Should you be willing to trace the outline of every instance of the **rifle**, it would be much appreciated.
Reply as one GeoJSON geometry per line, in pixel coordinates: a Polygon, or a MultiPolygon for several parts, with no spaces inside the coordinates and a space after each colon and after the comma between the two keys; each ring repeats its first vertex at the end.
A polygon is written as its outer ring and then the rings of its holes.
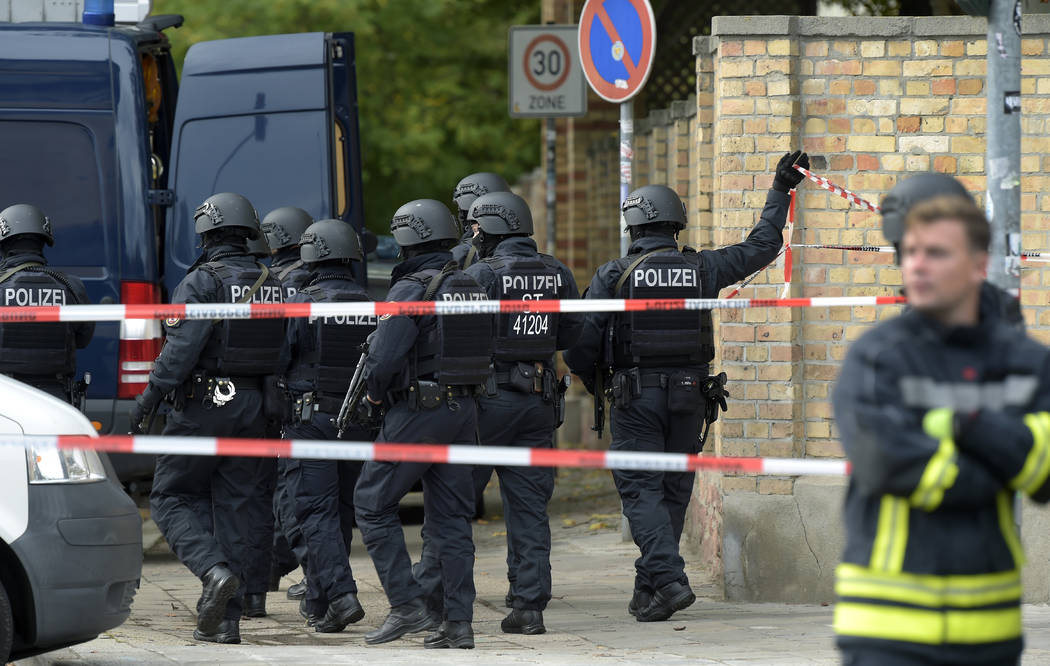
{"type": "Polygon", "coordinates": [[[597,433],[598,439],[604,436],[605,415],[605,368],[599,364],[595,364],[594,387],[594,424],[591,429],[597,433]]]}
{"type": "Polygon", "coordinates": [[[83,413],[86,413],[86,399],[87,391],[92,379],[91,372],[85,372],[82,379],[77,381],[68,381],[68,388],[71,404],[83,413]]]}
{"type": "Polygon", "coordinates": [[[366,396],[366,386],[364,368],[368,355],[370,344],[368,340],[360,346],[361,354],[343,402],[338,415],[334,422],[338,429],[337,436],[340,440],[351,425],[356,425],[377,432],[381,419],[378,405],[367,414],[362,414],[358,408],[366,396]]]}
{"type": "Polygon", "coordinates": [[[727,411],[727,405],[726,398],[730,396],[725,387],[727,383],[727,376],[724,371],[716,375],[707,377],[701,384],[701,393],[705,400],[705,409],[704,424],[702,430],[698,435],[698,451],[702,451],[708,435],[711,424],[718,420],[721,411],[727,411]]]}

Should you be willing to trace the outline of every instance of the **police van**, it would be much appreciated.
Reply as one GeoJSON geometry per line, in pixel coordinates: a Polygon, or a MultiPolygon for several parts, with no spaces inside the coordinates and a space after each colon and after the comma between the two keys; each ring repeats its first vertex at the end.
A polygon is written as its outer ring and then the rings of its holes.
{"type": "MultiPolygon", "coordinates": [[[[142,572],[142,519],[133,501],[123,492],[104,456],[91,451],[68,451],[0,446],[0,607],[0,663],[94,639],[99,634],[125,622],[142,572]]],[[[25,435],[96,435],[94,427],[78,410],[58,399],[12,379],[0,375],[0,438],[19,438],[25,435]]]]}
{"type": "MultiPolygon", "coordinates": [[[[230,191],[248,196],[261,216],[282,205],[299,206],[316,218],[342,218],[360,232],[364,230],[353,33],[301,33],[201,42],[189,48],[179,82],[165,32],[183,24],[181,15],[149,16],[150,0],[12,0],[0,2],[0,182],[0,209],[16,202],[37,204],[52,220],[56,244],[46,251],[51,266],[82,278],[91,303],[165,303],[200,252],[191,214],[212,193],[230,191]]],[[[78,375],[91,373],[85,411],[100,433],[127,433],[130,401],[143,390],[163,340],[159,321],[99,322],[92,343],[77,354],[78,375]]],[[[153,465],[148,457],[112,456],[121,478],[151,477],[153,465]]]]}

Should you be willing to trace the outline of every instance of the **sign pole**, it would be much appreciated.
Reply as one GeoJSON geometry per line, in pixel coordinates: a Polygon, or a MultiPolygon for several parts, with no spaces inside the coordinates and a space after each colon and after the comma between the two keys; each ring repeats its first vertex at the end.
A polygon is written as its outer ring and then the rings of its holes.
{"type": "Polygon", "coordinates": [[[545,123],[547,169],[546,170],[546,203],[547,225],[547,254],[554,256],[556,252],[556,232],[555,228],[556,216],[556,145],[557,135],[555,118],[547,117],[545,123]]]}
{"type": "Polygon", "coordinates": [[[989,281],[1015,297],[1019,297],[1021,240],[1020,233],[1020,82],[1021,0],[991,0],[988,11],[986,92],[987,96],[987,137],[986,158],[987,184],[985,205],[992,232],[988,276],[989,281]]]}
{"type": "MultiPolygon", "coordinates": [[[[620,205],[627,198],[631,190],[633,165],[633,99],[628,99],[620,104],[620,205]]],[[[620,223],[620,256],[627,256],[630,241],[630,237],[625,226],[620,223]]]]}

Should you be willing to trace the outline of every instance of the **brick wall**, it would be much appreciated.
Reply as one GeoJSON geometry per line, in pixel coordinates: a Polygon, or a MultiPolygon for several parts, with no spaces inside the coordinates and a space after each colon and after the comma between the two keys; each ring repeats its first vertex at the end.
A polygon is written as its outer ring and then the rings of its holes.
{"type": "MultiPolygon", "coordinates": [[[[814,171],[876,203],[901,177],[932,170],[957,176],[984,205],[986,21],[967,17],[903,18],[717,17],[710,36],[693,40],[698,74],[696,97],[637,121],[634,186],[660,182],[674,187],[687,203],[691,227],[683,241],[698,247],[717,247],[742,240],[758,218],[776,162],[784,152],[801,146],[810,153],[814,171]]],[[[834,457],[842,454],[830,413],[829,394],[847,346],[874,322],[897,313],[894,307],[724,310],[716,315],[720,367],[730,375],[731,408],[716,428],[708,452],[738,456],[834,457]]],[[[1050,250],[1050,227],[1043,217],[1050,208],[1050,125],[1050,17],[1031,14],[1023,19],[1021,224],[1024,250],[1050,250]]],[[[799,502],[798,480],[791,478],[706,474],[699,477],[687,529],[687,546],[713,571],[743,578],[745,591],[748,567],[722,559],[773,558],[749,552],[748,539],[734,541],[734,511],[799,502]]],[[[597,266],[617,254],[618,184],[615,108],[605,107],[581,163],[578,203],[569,242],[582,287],[597,266]]],[[[792,296],[884,295],[898,292],[902,278],[890,254],[797,248],[793,254],[792,296]]],[[[805,182],[800,186],[794,244],[884,245],[878,217],[805,182]]],[[[1022,304],[1032,336],[1050,343],[1050,266],[1027,264],[1022,276],[1022,304]]],[[[830,594],[830,565],[813,552],[816,564],[794,566],[785,577],[812,581],[754,593],[754,598],[811,599],[830,594]]],[[[783,258],[740,294],[745,297],[774,297],[782,290],[783,258]]],[[[835,531],[838,522],[825,519],[810,528],[835,531]]],[[[824,492],[807,485],[804,493],[824,492]]]]}

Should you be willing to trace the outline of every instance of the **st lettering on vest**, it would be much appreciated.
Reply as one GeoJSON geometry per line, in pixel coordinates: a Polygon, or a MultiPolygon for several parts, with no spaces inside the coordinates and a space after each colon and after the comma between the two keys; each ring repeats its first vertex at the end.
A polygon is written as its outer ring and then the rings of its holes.
{"type": "Polygon", "coordinates": [[[60,288],[5,288],[4,293],[4,306],[57,306],[66,305],[66,294],[64,289],[60,288]]]}
{"type": "Polygon", "coordinates": [[[658,269],[652,268],[638,268],[632,273],[633,285],[637,287],[697,287],[697,270],[688,268],[662,268],[658,269]]]}

